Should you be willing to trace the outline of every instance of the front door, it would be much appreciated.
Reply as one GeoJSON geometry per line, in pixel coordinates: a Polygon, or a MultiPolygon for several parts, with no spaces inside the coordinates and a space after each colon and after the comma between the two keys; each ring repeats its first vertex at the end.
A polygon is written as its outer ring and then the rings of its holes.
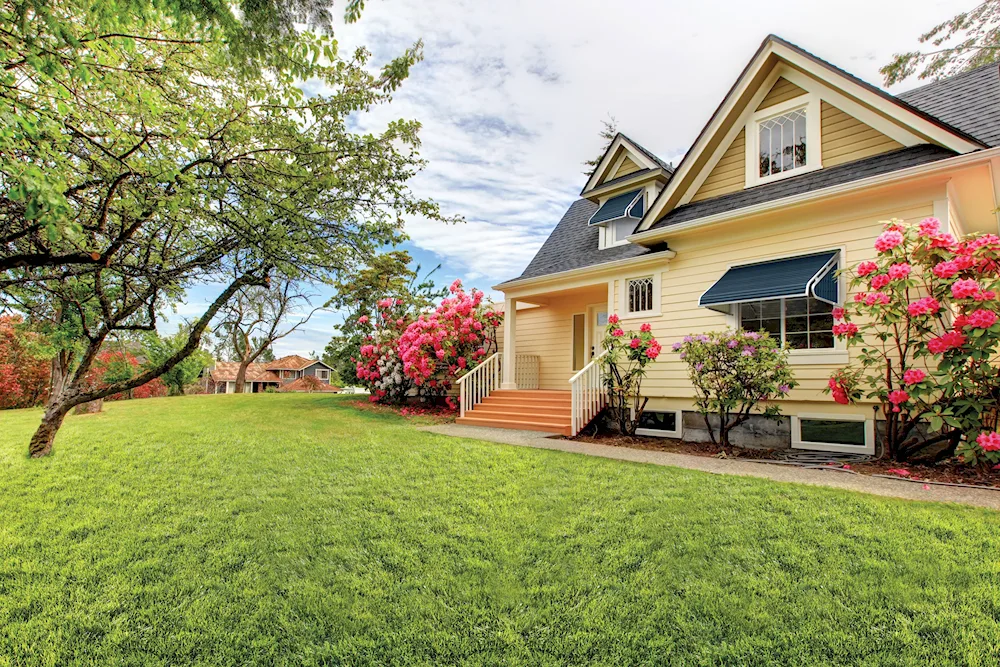
{"type": "Polygon", "coordinates": [[[588,361],[598,354],[602,351],[602,342],[604,338],[608,317],[607,305],[602,304],[590,307],[591,332],[589,338],[588,361]]]}

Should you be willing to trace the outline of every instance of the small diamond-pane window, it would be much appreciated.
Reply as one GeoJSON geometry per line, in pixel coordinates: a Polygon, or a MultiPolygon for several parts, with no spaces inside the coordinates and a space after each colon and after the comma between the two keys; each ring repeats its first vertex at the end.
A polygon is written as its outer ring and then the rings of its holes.
{"type": "Polygon", "coordinates": [[[759,175],[764,177],[790,171],[806,165],[806,109],[800,109],[764,121],[759,124],[759,156],[760,160],[759,175]]]}
{"type": "Polygon", "coordinates": [[[652,276],[627,280],[628,313],[639,313],[653,310],[653,281],[652,276]]]}

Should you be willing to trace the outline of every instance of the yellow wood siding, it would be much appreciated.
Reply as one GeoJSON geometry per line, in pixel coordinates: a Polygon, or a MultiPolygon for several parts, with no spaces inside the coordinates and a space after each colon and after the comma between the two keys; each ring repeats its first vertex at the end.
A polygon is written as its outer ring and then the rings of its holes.
{"type": "MultiPolygon", "coordinates": [[[[702,232],[671,238],[670,247],[677,253],[674,259],[647,268],[595,271],[594,280],[611,280],[614,302],[609,310],[616,312],[622,279],[631,274],[661,272],[661,316],[624,320],[623,329],[636,331],[642,322],[649,321],[665,350],[657,362],[649,366],[642,392],[651,398],[651,409],[690,409],[693,393],[686,366],[669,347],[686,335],[726,329],[733,319],[697,305],[699,297],[733,265],[778,258],[827,249],[844,249],[848,266],[874,257],[873,241],[882,230],[880,221],[896,217],[913,223],[933,214],[933,199],[940,194],[922,187],[899,192],[890,199],[873,197],[774,212],[768,215],[712,227],[702,232]]],[[[557,304],[518,313],[517,352],[541,355],[542,388],[564,389],[571,374],[571,341],[572,313],[585,312],[588,301],[594,302],[592,291],[589,299],[558,298],[557,304]]],[[[831,373],[846,364],[848,352],[841,350],[831,357],[806,359],[791,357],[798,386],[786,402],[805,411],[871,415],[869,406],[840,407],[822,392],[831,373]]]]}
{"type": "MultiPolygon", "coordinates": [[[[895,217],[914,222],[932,214],[933,205],[929,198],[926,202],[909,202],[893,208],[876,207],[869,213],[801,217],[785,214],[780,220],[743,225],[730,225],[725,231],[717,230],[694,237],[680,238],[670,244],[678,254],[668,265],[661,284],[662,316],[652,322],[654,333],[668,351],[671,344],[685,335],[727,328],[727,317],[697,305],[698,298],[733,265],[820,250],[844,248],[847,265],[853,265],[874,257],[873,241],[882,230],[879,221],[895,217]]],[[[665,351],[665,359],[651,366],[643,390],[651,396],[690,398],[692,391],[685,365],[673,354],[665,351]]],[[[822,392],[830,375],[841,364],[794,364],[796,378],[800,385],[791,396],[792,400],[832,403],[822,392]]]]}
{"type": "Polygon", "coordinates": [[[757,110],[764,109],[807,93],[806,91],[782,77],[775,82],[771,89],[758,106],[757,110]]]}
{"type": "Polygon", "coordinates": [[[741,190],[745,185],[745,167],[746,133],[744,128],[737,136],[718,162],[692,199],[693,202],[741,190]]]}
{"type": "Polygon", "coordinates": [[[824,101],[821,106],[821,142],[823,167],[829,167],[861,159],[897,149],[903,148],[903,145],[830,104],[824,101]]]}
{"type": "Polygon", "coordinates": [[[640,167],[633,161],[630,158],[626,157],[615,173],[607,180],[612,180],[639,171],[640,167]]]}
{"type": "Polygon", "coordinates": [[[516,353],[540,356],[539,371],[539,389],[569,390],[568,380],[575,373],[572,369],[572,335],[573,315],[587,312],[587,306],[601,301],[591,296],[560,297],[551,304],[518,311],[516,315],[517,338],[516,343],[516,353]]]}

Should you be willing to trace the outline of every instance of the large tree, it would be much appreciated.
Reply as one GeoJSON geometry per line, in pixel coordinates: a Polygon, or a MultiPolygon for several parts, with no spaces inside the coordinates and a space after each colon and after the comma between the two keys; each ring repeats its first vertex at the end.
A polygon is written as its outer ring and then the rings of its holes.
{"type": "Polygon", "coordinates": [[[936,25],[919,37],[919,43],[931,45],[932,49],[894,54],[892,61],[880,69],[886,85],[896,84],[919,71],[919,79],[946,77],[1000,60],[1000,0],[986,0],[968,11],[961,12],[953,17],[936,25]]]}
{"type": "Polygon", "coordinates": [[[100,35],[67,51],[52,47],[68,28],[79,31],[86,17],[72,13],[76,5],[51,3],[52,21],[13,22],[0,36],[0,295],[18,310],[62,330],[73,330],[74,353],[60,386],[55,387],[29,449],[32,456],[46,455],[66,414],[75,405],[132,389],[170,370],[197,348],[208,325],[230,298],[249,286],[268,286],[272,274],[295,280],[329,281],[400,239],[404,215],[441,218],[437,205],[413,196],[406,183],[421,167],[416,121],[393,120],[379,134],[350,132],[350,117],[386,103],[420,56],[420,44],[374,72],[364,48],[342,57],[330,38],[303,33],[286,51],[300,65],[294,73],[276,67],[262,76],[248,76],[224,46],[218,28],[182,30],[166,15],[140,36],[100,35]],[[217,284],[218,297],[192,322],[186,343],[160,364],[126,380],[96,389],[82,382],[106,340],[125,331],[154,331],[161,312],[191,285],[217,284]],[[297,83],[302,76],[326,92],[307,97],[297,83]]]}
{"type": "Polygon", "coordinates": [[[235,393],[243,393],[248,368],[270,349],[275,342],[289,335],[308,322],[319,308],[309,309],[311,295],[302,290],[296,282],[289,280],[279,280],[266,287],[246,287],[239,290],[234,298],[223,308],[216,331],[227,343],[228,347],[239,366],[235,382],[235,393]]]}

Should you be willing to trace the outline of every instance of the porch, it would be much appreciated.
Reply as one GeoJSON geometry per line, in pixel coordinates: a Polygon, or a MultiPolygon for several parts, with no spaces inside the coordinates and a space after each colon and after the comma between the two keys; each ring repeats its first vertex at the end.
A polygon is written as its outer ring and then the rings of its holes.
{"type": "Polygon", "coordinates": [[[457,423],[473,426],[488,426],[574,435],[597,415],[604,405],[604,394],[598,361],[611,301],[607,281],[568,289],[507,298],[505,302],[505,317],[499,352],[460,380],[461,414],[457,423]]]}

